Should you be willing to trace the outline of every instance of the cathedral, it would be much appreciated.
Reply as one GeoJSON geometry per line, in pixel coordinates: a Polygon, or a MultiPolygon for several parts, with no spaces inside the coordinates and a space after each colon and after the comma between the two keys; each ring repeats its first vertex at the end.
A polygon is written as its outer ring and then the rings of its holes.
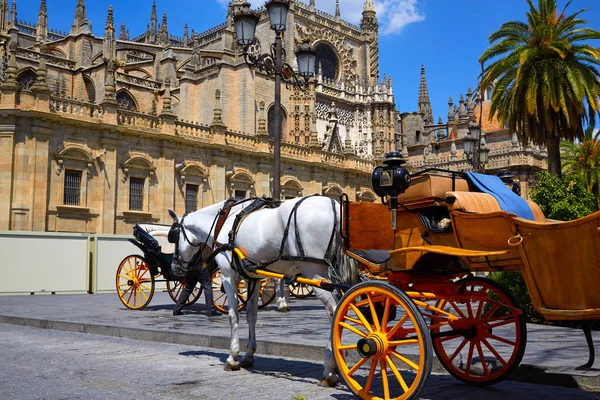
{"type": "MultiPolygon", "coordinates": [[[[244,0],[231,0],[223,23],[203,32],[189,31],[186,23],[181,37],[171,33],[166,12],[159,13],[155,4],[148,4],[148,23],[145,32],[131,37],[125,22],[115,27],[112,8],[108,8],[103,37],[94,36],[86,14],[85,0],[77,0],[73,23],[68,32],[50,29],[45,0],[41,0],[36,24],[17,19],[18,1],[0,0],[0,230],[128,234],[137,222],[170,223],[167,207],[183,214],[231,197],[268,196],[272,193],[274,78],[248,65],[235,39],[234,11],[244,0]]],[[[315,193],[337,198],[345,192],[352,201],[378,201],[370,186],[370,173],[387,151],[400,150],[414,170],[435,166],[457,170],[470,169],[460,147],[469,123],[487,109],[485,94],[480,102],[470,90],[457,106],[450,101],[447,122],[434,123],[423,68],[417,111],[400,113],[395,107],[392,78],[379,72],[378,23],[373,0],[365,0],[360,27],[342,20],[338,0],[334,16],[316,9],[315,1],[291,0],[283,44],[291,66],[295,47],[306,39],[316,51],[316,77],[307,91],[283,86],[281,98],[281,198],[286,199],[315,193]]],[[[535,171],[545,167],[543,150],[523,146],[505,130],[483,118],[485,137],[491,149],[488,169],[513,168],[524,185],[535,171]]],[[[255,9],[260,16],[255,40],[248,50],[256,55],[267,52],[274,38],[265,7],[255,9]]]]}

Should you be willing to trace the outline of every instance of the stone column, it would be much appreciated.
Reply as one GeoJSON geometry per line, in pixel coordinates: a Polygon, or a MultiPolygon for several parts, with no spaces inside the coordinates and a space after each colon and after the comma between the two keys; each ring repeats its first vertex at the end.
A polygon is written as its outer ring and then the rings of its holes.
{"type": "Polygon", "coordinates": [[[10,230],[10,225],[11,196],[13,179],[13,159],[14,137],[16,126],[16,121],[15,117],[3,117],[0,126],[0,202],[3,206],[0,209],[0,230],[10,230]]]}
{"type": "Polygon", "coordinates": [[[32,185],[33,189],[32,198],[32,206],[30,222],[31,230],[36,231],[45,231],[47,224],[48,189],[49,161],[49,143],[52,132],[50,128],[42,126],[32,126],[32,132],[35,143],[34,166],[34,172],[32,185]]]}
{"type": "Polygon", "coordinates": [[[212,189],[214,196],[214,201],[217,202],[225,200],[230,196],[227,189],[227,183],[225,174],[227,165],[228,159],[226,154],[221,152],[214,152],[213,157],[212,164],[210,168],[210,173],[212,189]]]}
{"type": "Polygon", "coordinates": [[[118,154],[117,150],[119,145],[118,136],[114,132],[106,131],[102,133],[100,142],[103,149],[100,159],[100,177],[103,181],[102,186],[102,197],[101,226],[98,227],[97,232],[105,234],[115,234],[116,222],[115,224],[116,210],[116,200],[118,196],[123,194],[118,193],[118,178],[119,170],[117,161],[118,159],[118,154]]]}
{"type": "Polygon", "coordinates": [[[269,197],[271,196],[271,179],[273,167],[272,164],[264,160],[258,161],[258,173],[256,176],[256,186],[255,188],[257,196],[262,196],[263,194],[269,197]]]}
{"type": "Polygon", "coordinates": [[[159,181],[159,191],[161,187],[163,192],[159,197],[159,204],[157,204],[157,209],[160,216],[160,223],[167,224],[173,222],[167,212],[167,208],[175,210],[175,196],[179,195],[179,191],[176,184],[175,167],[175,157],[174,153],[175,149],[175,145],[167,140],[161,142],[161,154],[156,175],[159,181]]]}

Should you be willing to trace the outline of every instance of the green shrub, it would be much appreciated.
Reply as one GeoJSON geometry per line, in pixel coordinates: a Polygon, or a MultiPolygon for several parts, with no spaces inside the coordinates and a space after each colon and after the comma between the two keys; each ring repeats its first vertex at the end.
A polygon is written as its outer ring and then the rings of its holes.
{"type": "Polygon", "coordinates": [[[536,177],[538,181],[536,187],[532,192],[532,200],[539,205],[547,218],[558,220],[567,221],[583,217],[594,212],[596,203],[593,194],[587,191],[584,180],[581,176],[573,175],[567,175],[562,178],[544,171],[536,173],[536,177]]]}

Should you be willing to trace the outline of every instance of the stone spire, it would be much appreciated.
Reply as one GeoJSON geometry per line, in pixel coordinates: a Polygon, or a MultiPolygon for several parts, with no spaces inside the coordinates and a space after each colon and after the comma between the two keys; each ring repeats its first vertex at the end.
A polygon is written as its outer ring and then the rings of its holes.
{"type": "Polygon", "coordinates": [[[215,104],[213,112],[213,120],[211,126],[212,127],[224,127],[224,124],[222,119],[221,98],[221,91],[217,89],[215,92],[215,104]]]}
{"type": "Polygon", "coordinates": [[[165,46],[169,44],[169,35],[167,21],[167,16],[166,11],[163,15],[162,19],[162,23],[160,27],[159,38],[159,44],[163,45],[165,46]]]}
{"type": "Polygon", "coordinates": [[[156,42],[157,34],[157,18],[156,5],[156,1],[154,1],[152,6],[150,30],[148,39],[149,43],[154,43],[156,42]]]}
{"type": "Polygon", "coordinates": [[[106,21],[104,38],[103,43],[103,57],[109,60],[114,60],[116,57],[116,39],[115,34],[113,14],[112,5],[110,5],[108,11],[107,19],[106,21]]]}
{"type": "Polygon", "coordinates": [[[470,87],[468,88],[466,104],[467,116],[470,120],[474,120],[475,117],[474,112],[473,92],[471,88],[470,87]]]}
{"type": "Polygon", "coordinates": [[[184,46],[187,47],[189,42],[188,24],[186,22],[184,25],[183,42],[184,46]]]}
{"type": "Polygon", "coordinates": [[[119,40],[123,40],[124,41],[129,40],[129,39],[124,21],[123,20],[120,26],[119,40]]]}
{"type": "Polygon", "coordinates": [[[309,8],[314,11],[315,9],[315,0],[310,0],[309,4],[309,8]]]}
{"type": "Polygon", "coordinates": [[[461,95],[459,101],[459,113],[458,115],[460,120],[466,120],[467,118],[467,112],[464,98],[462,94],[461,95]]]}
{"type": "Polygon", "coordinates": [[[46,4],[46,0],[41,0],[36,31],[36,43],[43,43],[46,41],[48,30],[48,21],[46,4]]]}
{"type": "Polygon", "coordinates": [[[366,40],[368,49],[369,59],[367,74],[367,81],[365,86],[370,86],[376,84],[379,78],[379,62],[378,39],[378,22],[372,1],[366,0],[364,6],[360,23],[361,30],[365,40],[366,40]]]}
{"type": "Polygon", "coordinates": [[[451,96],[450,95],[448,102],[448,113],[447,118],[448,116],[448,120],[447,122],[449,123],[454,120],[453,104],[453,100],[451,96]]]}
{"type": "Polygon", "coordinates": [[[341,20],[341,16],[340,9],[339,0],[336,0],[335,17],[338,22],[341,20]]]}
{"type": "Polygon", "coordinates": [[[112,106],[116,107],[117,103],[116,99],[115,86],[114,74],[115,70],[115,64],[114,60],[106,60],[107,68],[106,67],[105,86],[105,97],[103,103],[112,106]]]}
{"type": "Polygon", "coordinates": [[[12,0],[12,3],[10,15],[10,25],[13,27],[15,27],[17,22],[17,11],[16,0],[12,0]]]}
{"type": "Polygon", "coordinates": [[[40,47],[40,51],[39,66],[36,72],[37,74],[37,78],[35,83],[31,89],[38,95],[45,95],[49,94],[50,90],[47,84],[47,79],[46,56],[45,54],[47,50],[46,45],[42,44],[40,47]]]}
{"type": "Polygon", "coordinates": [[[9,22],[9,12],[10,14],[8,0],[0,0],[0,33],[5,32],[8,30],[9,22]]]}
{"type": "Polygon", "coordinates": [[[91,28],[88,23],[86,15],[85,4],[85,0],[78,0],[73,25],[71,26],[70,35],[87,34],[91,34],[91,28]]]}
{"type": "Polygon", "coordinates": [[[418,112],[423,115],[423,119],[426,125],[433,124],[433,118],[431,105],[429,97],[426,79],[425,72],[425,68],[423,64],[421,67],[421,76],[419,93],[418,100],[418,112]]]}

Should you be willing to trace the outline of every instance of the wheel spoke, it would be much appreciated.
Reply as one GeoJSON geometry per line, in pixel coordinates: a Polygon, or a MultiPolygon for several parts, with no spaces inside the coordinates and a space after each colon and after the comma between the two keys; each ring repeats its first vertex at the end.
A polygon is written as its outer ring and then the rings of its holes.
{"type": "Polygon", "coordinates": [[[405,381],[401,375],[400,371],[398,370],[393,362],[389,356],[390,355],[386,355],[385,358],[387,362],[395,376],[400,385],[404,391],[405,393],[409,390],[408,386],[405,381]]]}
{"type": "Polygon", "coordinates": [[[451,335],[453,336],[448,336],[436,339],[440,342],[443,342],[464,337],[461,335],[451,335]]]}
{"type": "Polygon", "coordinates": [[[452,355],[449,359],[450,362],[453,362],[454,358],[458,355],[463,348],[468,342],[468,340],[467,339],[463,339],[463,340],[459,346],[452,355]]]}
{"type": "Polygon", "coordinates": [[[467,319],[467,318],[463,312],[460,309],[453,301],[450,301],[448,302],[452,307],[458,314],[462,319],[467,319]]]}
{"type": "Polygon", "coordinates": [[[502,326],[511,324],[515,323],[515,320],[511,318],[512,319],[503,321],[493,324],[486,324],[486,328],[489,329],[496,328],[502,326]]]}
{"type": "Polygon", "coordinates": [[[483,307],[484,303],[483,301],[479,301],[479,303],[476,314],[475,319],[480,319],[481,317],[481,312],[483,311],[483,307]]]}
{"type": "Polygon", "coordinates": [[[503,366],[506,365],[506,362],[498,353],[489,343],[486,339],[482,339],[482,342],[502,364],[503,366]]]}
{"type": "Polygon", "coordinates": [[[369,393],[370,390],[372,385],[373,380],[376,370],[377,362],[373,361],[370,368],[369,373],[367,380],[365,384],[364,391],[365,393],[369,393]]]}
{"type": "Polygon", "coordinates": [[[383,315],[383,319],[381,323],[381,330],[383,334],[387,333],[387,328],[389,316],[389,314],[391,306],[391,301],[390,297],[386,297],[383,315]]]}
{"type": "Polygon", "coordinates": [[[496,303],[491,309],[486,312],[481,316],[481,320],[487,320],[487,316],[489,315],[493,315],[500,307],[500,304],[496,303]]]}
{"type": "MultiPolygon", "coordinates": [[[[348,371],[348,375],[351,376],[369,359],[367,358],[362,358],[348,371]]],[[[374,362],[376,362],[375,360],[374,362]]]]}
{"type": "Polygon", "coordinates": [[[404,315],[406,316],[403,316],[387,334],[388,335],[386,335],[388,339],[394,336],[394,335],[402,326],[409,316],[408,315],[404,315]]]}
{"type": "Polygon", "coordinates": [[[415,371],[419,371],[419,366],[409,359],[399,353],[395,351],[393,351],[390,353],[401,361],[406,364],[415,371]]]}
{"type": "MultiPolygon", "coordinates": [[[[142,290],[140,290],[141,295],[142,295],[143,295],[146,301],[148,301],[148,297],[144,291],[142,290]]],[[[140,304],[142,304],[141,300],[141,296],[140,297],[140,304]]]]}
{"type": "Polygon", "coordinates": [[[465,371],[466,374],[469,375],[472,361],[473,357],[474,346],[474,342],[470,340],[469,345],[469,349],[466,366],[465,371]]]}
{"type": "Polygon", "coordinates": [[[371,333],[373,332],[373,330],[370,323],[367,321],[365,317],[362,313],[354,304],[350,304],[350,306],[352,309],[356,314],[362,323],[365,328],[371,333]]]}
{"type": "Polygon", "coordinates": [[[384,392],[384,399],[386,400],[390,399],[389,386],[388,378],[387,373],[386,363],[384,359],[382,359],[381,361],[380,359],[381,372],[382,380],[382,384],[384,392]]]}
{"type": "Polygon", "coordinates": [[[363,323],[360,320],[350,317],[346,315],[345,314],[344,319],[354,323],[358,325],[360,325],[363,323]]]}
{"type": "Polygon", "coordinates": [[[420,340],[416,339],[405,339],[403,340],[388,341],[389,345],[394,346],[402,346],[412,344],[418,344],[420,340]]]}
{"type": "Polygon", "coordinates": [[[483,369],[484,373],[485,376],[489,376],[489,371],[487,365],[486,361],[485,363],[485,358],[480,343],[477,343],[476,345],[477,349],[483,369]]]}
{"type": "Polygon", "coordinates": [[[357,349],[357,344],[352,344],[348,345],[342,345],[338,346],[338,349],[341,350],[353,350],[357,349]]]}
{"type": "Polygon", "coordinates": [[[345,328],[358,335],[364,338],[368,337],[367,336],[367,334],[352,326],[344,322],[340,322],[340,325],[345,328]]]}
{"type": "Polygon", "coordinates": [[[375,325],[376,331],[381,331],[381,327],[378,315],[377,315],[374,303],[372,298],[371,293],[367,293],[367,297],[369,301],[369,306],[371,311],[372,319],[375,325]]]}
{"type": "Polygon", "coordinates": [[[490,339],[496,340],[501,342],[512,346],[516,346],[517,342],[515,341],[513,341],[491,334],[486,336],[490,339]]]}

